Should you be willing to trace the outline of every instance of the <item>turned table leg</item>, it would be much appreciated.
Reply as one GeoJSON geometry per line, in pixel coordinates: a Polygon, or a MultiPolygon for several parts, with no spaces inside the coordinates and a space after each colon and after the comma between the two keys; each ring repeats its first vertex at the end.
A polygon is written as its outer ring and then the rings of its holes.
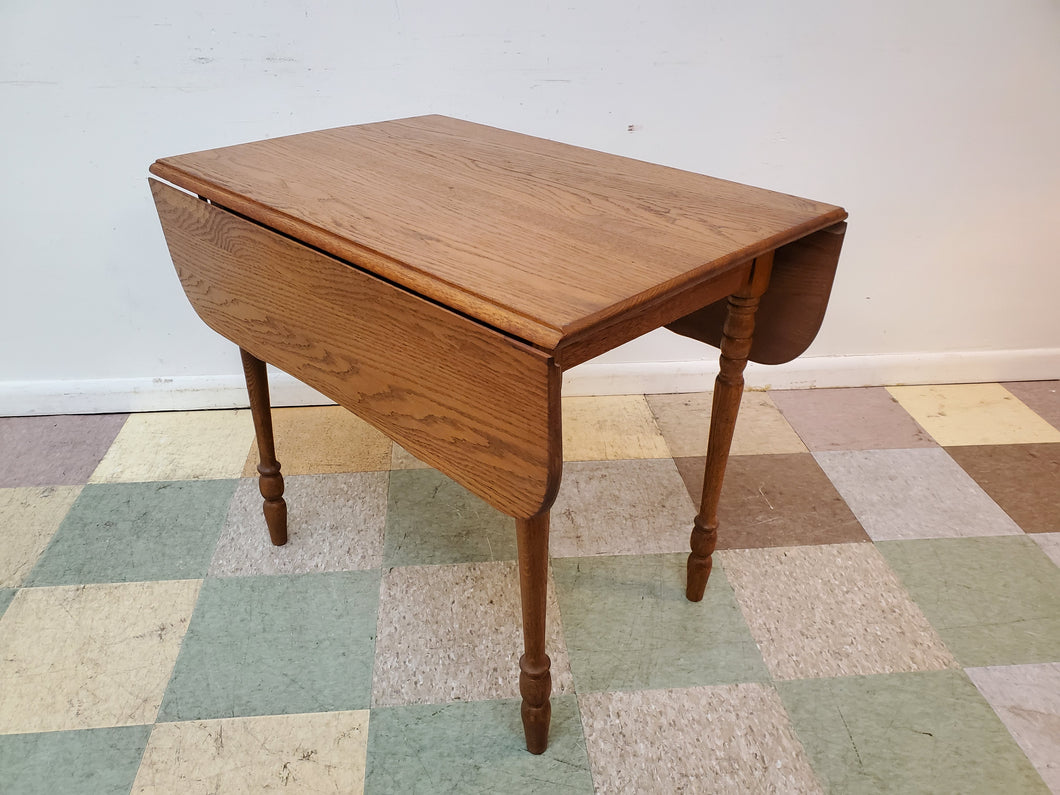
{"type": "Polygon", "coordinates": [[[267,372],[265,363],[241,348],[240,350],[255,429],[260,462],[257,468],[259,475],[259,491],[264,499],[263,510],[272,543],[279,546],[287,543],[287,507],[283,498],[284,486],[279,464],[275,455],[267,372]]]}
{"type": "Polygon", "coordinates": [[[551,690],[550,659],[545,652],[545,633],[549,516],[547,511],[529,519],[517,519],[517,538],[524,641],[524,653],[520,659],[520,692],[523,698],[521,711],[527,750],[534,754],[541,754],[547,745],[551,714],[550,694],[551,690]]]}
{"type": "Polygon", "coordinates": [[[695,520],[690,540],[691,552],[688,559],[686,596],[691,601],[701,601],[712,567],[712,556],[717,540],[718,521],[717,512],[725,470],[744,385],[743,374],[751,346],[755,312],[759,302],[760,291],[747,290],[729,297],[721,344],[720,371],[716,379],[713,397],[710,430],[700,511],[695,520]]]}

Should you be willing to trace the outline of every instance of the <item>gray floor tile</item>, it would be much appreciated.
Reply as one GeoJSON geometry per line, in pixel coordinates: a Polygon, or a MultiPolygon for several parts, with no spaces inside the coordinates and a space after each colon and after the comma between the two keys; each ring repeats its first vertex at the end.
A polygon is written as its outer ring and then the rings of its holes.
{"type": "Polygon", "coordinates": [[[1020,528],[943,449],[923,449],[817,452],[815,457],[870,537],[875,541],[900,539],[1011,535],[1023,535],[1020,528]]]}
{"type": "Polygon", "coordinates": [[[967,674],[992,707],[1053,792],[1060,792],[1060,663],[1046,663],[1033,665],[1002,666],[966,669],[967,674]]]}
{"type": "Polygon", "coordinates": [[[688,548],[688,539],[696,512],[679,473],[672,459],[572,462],[565,465],[562,485],[551,515],[550,552],[554,557],[681,552],[688,548]]]}
{"type": "MultiPolygon", "coordinates": [[[[523,650],[518,574],[515,562],[503,561],[435,566],[397,567],[384,572],[381,590],[373,690],[373,706],[418,703],[441,703],[514,697],[518,695],[519,658],[523,650]]],[[[571,675],[554,587],[549,581],[546,620],[546,652],[551,658],[552,693],[561,694],[572,691],[571,675]]]]}
{"type": "Polygon", "coordinates": [[[956,667],[954,659],[917,605],[911,599],[879,552],[870,544],[831,545],[727,551],[719,554],[750,629],[774,678],[787,679],[928,670],[956,667]]]}
{"type": "Polygon", "coordinates": [[[285,500],[288,506],[288,542],[279,548],[271,543],[262,511],[262,502],[256,478],[240,480],[209,568],[210,575],[241,575],[358,570],[378,567],[381,563],[386,509],[388,473],[384,472],[357,472],[329,475],[294,476],[286,478],[285,500]]]}
{"type": "Polygon", "coordinates": [[[818,793],[822,791],[775,689],[769,684],[747,683],[732,685],[683,689],[589,694],[578,697],[597,793],[655,792],[768,793],[818,793]]]}

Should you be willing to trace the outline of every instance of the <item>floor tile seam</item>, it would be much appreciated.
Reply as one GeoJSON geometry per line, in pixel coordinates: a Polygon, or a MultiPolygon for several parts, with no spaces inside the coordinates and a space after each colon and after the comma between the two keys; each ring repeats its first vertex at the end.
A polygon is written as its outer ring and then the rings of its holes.
{"type": "MultiPolygon", "coordinates": [[[[152,727],[161,726],[188,725],[207,723],[230,722],[263,718],[300,718],[313,716],[355,713],[369,713],[382,707],[369,706],[358,708],[344,708],[313,711],[256,713],[252,714],[202,718],[158,719],[148,724],[133,724],[152,727]]],[[[93,731],[97,728],[119,728],[117,727],[96,727],[88,729],[65,730],[69,731],[93,731]]]]}
{"type": "Polygon", "coordinates": [[[570,459],[564,458],[563,465],[578,464],[607,463],[611,462],[662,461],[672,460],[676,457],[672,455],[660,455],[656,456],[637,456],[631,457],[627,456],[611,457],[581,458],[570,459]]]}
{"type": "Polygon", "coordinates": [[[888,454],[907,453],[913,453],[923,457],[934,451],[939,450],[945,451],[946,447],[940,444],[930,447],[878,447],[851,449],[814,450],[810,451],[815,457],[819,455],[844,455],[870,453],[884,453],[888,454]]]}
{"type": "Polygon", "coordinates": [[[153,722],[96,726],[68,729],[54,729],[41,731],[17,732],[6,732],[0,729],[0,743],[4,737],[21,737],[68,734],[81,734],[118,729],[152,728],[159,723],[153,722]]]}
{"type": "Polygon", "coordinates": [[[90,483],[88,480],[79,479],[75,481],[51,482],[13,483],[9,485],[0,485],[0,495],[9,491],[46,490],[61,488],[82,488],[90,483]]]}
{"type": "MultiPolygon", "coordinates": [[[[175,477],[144,479],[119,479],[111,478],[99,480],[90,479],[84,482],[74,485],[93,486],[142,485],[157,483],[185,483],[227,481],[237,481],[252,478],[245,478],[239,474],[230,474],[225,476],[209,477],[175,477]]],[[[70,485],[68,484],[55,484],[59,485],[70,485]]]]}
{"type": "Polygon", "coordinates": [[[26,591],[41,591],[51,589],[82,589],[115,586],[123,586],[152,585],[164,583],[197,582],[201,584],[207,579],[205,575],[201,577],[190,577],[164,578],[153,580],[103,581],[76,583],[40,584],[23,584],[6,590],[13,590],[17,592],[26,591]]]}

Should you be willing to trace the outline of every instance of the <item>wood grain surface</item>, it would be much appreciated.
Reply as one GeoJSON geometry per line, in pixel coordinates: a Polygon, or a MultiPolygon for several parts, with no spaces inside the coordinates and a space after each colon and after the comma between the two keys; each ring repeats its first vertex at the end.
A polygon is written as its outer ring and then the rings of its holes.
{"type": "Polygon", "coordinates": [[[435,115],[322,131],[161,159],[150,168],[155,175],[549,352],[576,335],[585,349],[595,349],[594,330],[657,306],[734,266],[846,218],[842,208],[435,115]]]}
{"type": "Polygon", "coordinates": [[[209,326],[256,357],[280,367],[370,422],[418,457],[442,471],[497,508],[518,518],[534,517],[553,503],[561,472],[560,370],[548,355],[337,260],[153,179],[150,183],[166,239],[183,288],[194,309],[209,326]]]}

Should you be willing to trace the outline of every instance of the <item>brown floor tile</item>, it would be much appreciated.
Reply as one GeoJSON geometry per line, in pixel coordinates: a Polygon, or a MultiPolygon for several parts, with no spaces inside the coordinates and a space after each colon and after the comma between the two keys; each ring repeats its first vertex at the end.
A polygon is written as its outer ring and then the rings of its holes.
{"type": "Polygon", "coordinates": [[[789,390],[769,392],[774,402],[811,451],[928,447],[936,446],[934,441],[882,387],[868,388],[789,390]]]}
{"type": "Polygon", "coordinates": [[[1056,428],[1060,429],[1060,381],[1032,381],[1003,383],[1005,388],[1036,413],[1056,428]]]}
{"type": "Polygon", "coordinates": [[[4,452],[0,458],[0,487],[67,485],[83,485],[98,465],[127,419],[126,413],[109,415],[18,417],[0,418],[0,449],[4,452]]]}
{"type": "MultiPolygon", "coordinates": [[[[868,536],[810,453],[776,455],[734,456],[729,458],[719,509],[719,530],[718,549],[761,548],[868,541],[868,536]]],[[[705,458],[696,457],[674,459],[697,508],[702,487],[705,458]]]]}
{"type": "Polygon", "coordinates": [[[1060,531],[1060,443],[1030,444],[963,446],[947,448],[947,452],[978,484],[1026,533],[1044,533],[1060,531]]]}

